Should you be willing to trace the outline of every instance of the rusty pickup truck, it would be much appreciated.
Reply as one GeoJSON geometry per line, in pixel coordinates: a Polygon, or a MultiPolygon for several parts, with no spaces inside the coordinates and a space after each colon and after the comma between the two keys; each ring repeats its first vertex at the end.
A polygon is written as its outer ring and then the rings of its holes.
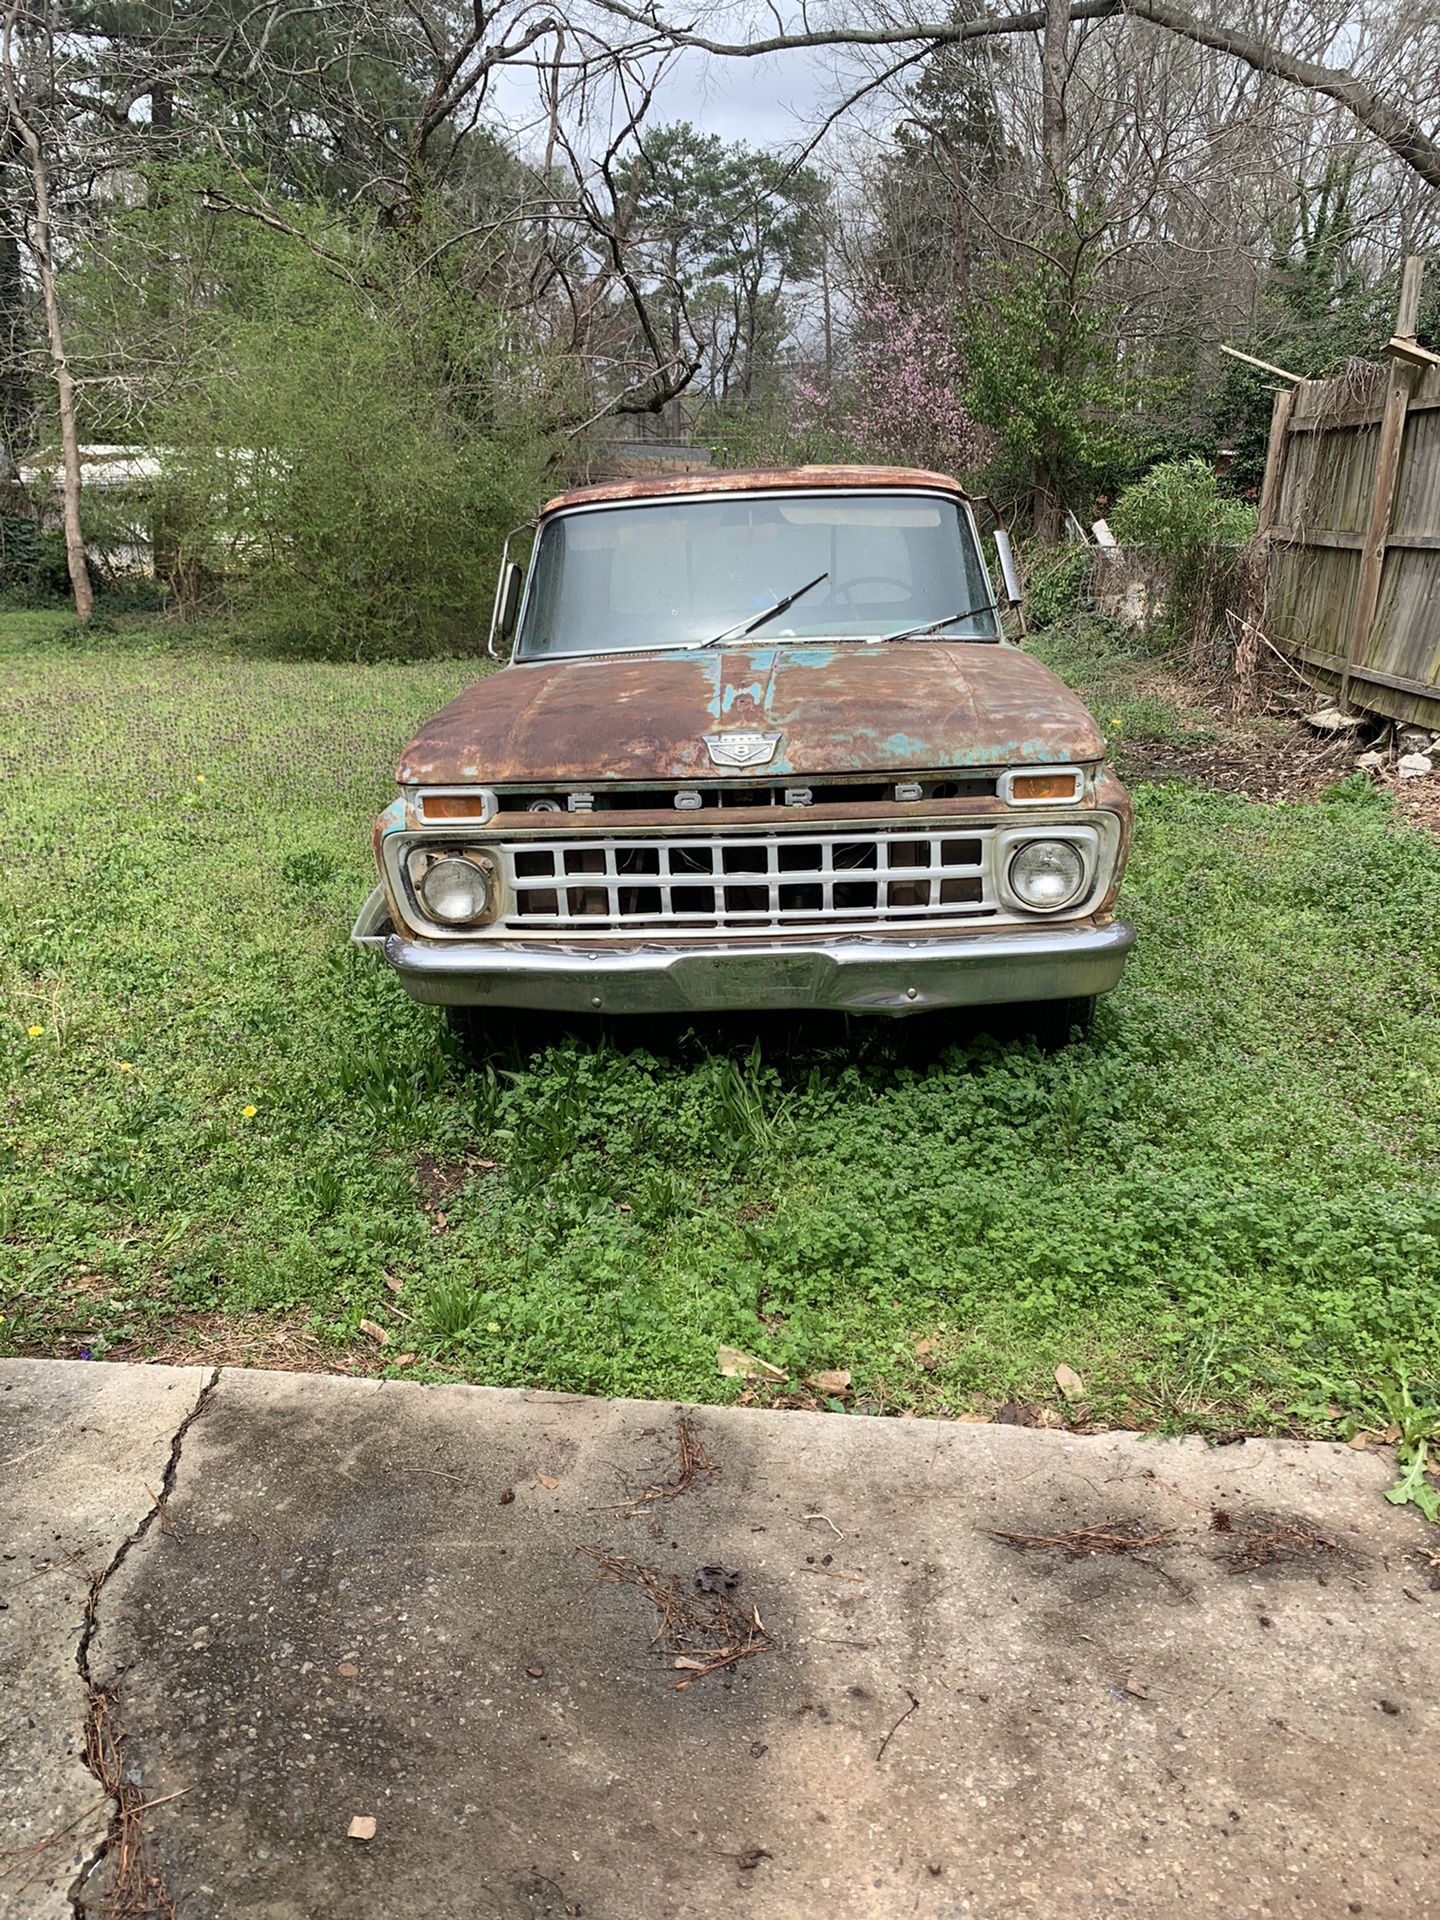
{"type": "MultiPolygon", "coordinates": [[[[509,664],[463,692],[413,738],[398,764],[399,794],[374,824],[380,884],[360,912],[353,939],[382,953],[415,1000],[458,1008],[630,1014],[784,1008],[895,1016],[960,1005],[1032,1002],[1036,1025],[1064,1039],[1119,980],[1134,932],[1112,914],[1130,840],[1131,806],[1087,709],[1053,673],[1005,637],[973,503],[954,479],[921,470],[808,467],[790,471],[720,472],[579,488],[551,501],[539,515],[527,573],[505,558],[489,643],[509,664]]],[[[1004,533],[996,543],[1007,599],[1020,593],[1004,533]]]]}

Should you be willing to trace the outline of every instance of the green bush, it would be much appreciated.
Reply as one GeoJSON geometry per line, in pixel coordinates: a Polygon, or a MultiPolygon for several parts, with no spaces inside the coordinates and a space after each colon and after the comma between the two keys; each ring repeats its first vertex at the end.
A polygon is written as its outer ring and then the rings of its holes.
{"type": "Polygon", "coordinates": [[[1142,547],[1170,568],[1169,614],[1176,631],[1194,642],[1216,623],[1217,610],[1232,591],[1238,550],[1256,531],[1255,508],[1222,494],[1214,470],[1198,455],[1160,463],[1119,495],[1109,519],[1112,530],[1121,543],[1142,547]]]}
{"type": "Polygon", "coordinates": [[[505,365],[491,315],[381,255],[373,257],[358,261],[355,283],[327,271],[301,248],[267,248],[254,290],[242,305],[210,316],[208,354],[184,400],[162,424],[156,438],[176,449],[157,505],[169,554],[166,564],[186,612],[219,606],[279,649],[334,659],[481,651],[503,536],[532,512],[543,486],[544,443],[504,394],[522,390],[520,372],[505,365]],[[382,274],[400,290],[378,298],[371,283],[382,274]]]}
{"type": "Polygon", "coordinates": [[[1038,482],[1052,490],[1056,499],[1077,504],[1110,493],[1154,454],[1152,419],[1164,389],[1116,358],[1112,337],[1119,315],[1088,268],[1068,272],[1056,258],[1041,256],[995,267],[957,316],[959,353],[966,370],[964,402],[976,422],[992,431],[995,453],[978,479],[983,490],[1002,500],[1032,494],[1038,482]]]}
{"type": "Polygon", "coordinates": [[[33,521],[17,515],[0,515],[0,597],[12,605],[47,605],[64,598],[69,592],[68,568],[63,538],[57,533],[40,531],[33,521]]]}
{"type": "Polygon", "coordinates": [[[1087,605],[1089,596],[1091,557],[1088,547],[1075,543],[1049,548],[1040,548],[1028,561],[1026,583],[1026,617],[1030,628],[1041,629],[1057,624],[1087,605]]]}
{"type": "Polygon", "coordinates": [[[1255,531],[1255,510],[1245,503],[1222,495],[1214,470],[1198,455],[1157,464],[1140,480],[1123,489],[1110,516],[1111,529],[1122,543],[1140,545],[1179,568],[1194,565],[1218,548],[1242,545],[1255,531]]]}

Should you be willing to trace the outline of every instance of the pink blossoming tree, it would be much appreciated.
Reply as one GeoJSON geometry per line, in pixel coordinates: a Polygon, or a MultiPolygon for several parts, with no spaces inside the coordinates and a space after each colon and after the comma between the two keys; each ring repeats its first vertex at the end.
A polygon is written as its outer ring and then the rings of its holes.
{"type": "Polygon", "coordinates": [[[992,437],[969,416],[961,396],[961,364],[943,315],[909,305],[882,281],[864,290],[846,364],[832,383],[800,370],[791,376],[792,429],[810,457],[847,457],[964,473],[989,458],[992,437]]]}

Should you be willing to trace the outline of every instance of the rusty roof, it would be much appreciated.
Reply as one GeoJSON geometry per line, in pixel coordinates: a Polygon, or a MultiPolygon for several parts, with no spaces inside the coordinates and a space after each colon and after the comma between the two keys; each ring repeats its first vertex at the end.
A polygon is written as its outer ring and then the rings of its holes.
{"type": "Polygon", "coordinates": [[[896,467],[809,465],[789,469],[713,470],[665,477],[641,478],[594,484],[569,490],[549,500],[540,511],[542,517],[562,509],[597,503],[691,495],[722,494],[780,489],[882,487],[939,489],[968,499],[967,490],[953,477],[925,470],[896,467]]]}

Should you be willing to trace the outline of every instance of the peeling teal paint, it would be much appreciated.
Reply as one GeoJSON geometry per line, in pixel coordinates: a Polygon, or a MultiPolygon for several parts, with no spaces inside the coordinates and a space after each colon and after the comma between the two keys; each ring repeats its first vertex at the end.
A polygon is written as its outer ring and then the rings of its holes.
{"type": "MultiPolygon", "coordinates": [[[[399,767],[401,787],[489,780],[497,784],[550,779],[578,784],[661,778],[693,781],[711,774],[706,733],[759,730],[783,736],[763,772],[803,782],[830,773],[903,773],[1098,760],[1103,752],[1093,721],[1061,682],[1026,655],[978,645],[887,648],[824,640],[792,643],[769,639],[708,649],[670,649],[628,657],[540,663],[493,676],[451,704],[412,743],[399,767]]],[[[381,834],[400,824],[391,814],[378,823],[381,834]]]]}
{"type": "Polygon", "coordinates": [[[403,830],[406,824],[406,803],[403,796],[399,796],[382,810],[376,822],[381,836],[403,830]]]}
{"type": "Polygon", "coordinates": [[[898,732],[890,735],[878,743],[878,752],[885,757],[902,763],[914,761],[934,751],[925,743],[907,734],[898,732]]]}
{"type": "Polygon", "coordinates": [[[766,692],[761,683],[756,682],[746,685],[726,683],[721,698],[721,714],[728,714],[738,700],[747,700],[757,705],[761,704],[766,692]]]}
{"type": "MultiPolygon", "coordinates": [[[[818,669],[826,667],[834,661],[837,650],[833,647],[798,645],[791,647],[776,647],[769,649],[770,658],[764,665],[772,680],[777,667],[782,661],[788,667],[798,667],[808,669],[818,669]]],[[[762,663],[756,661],[757,668],[762,663]]]]}
{"type": "MultiPolygon", "coordinates": [[[[700,663],[711,687],[707,706],[711,719],[718,725],[738,702],[749,701],[768,715],[775,697],[777,673],[781,667],[821,671],[834,664],[838,649],[824,646],[766,647],[733,647],[716,651],[700,663]],[[748,654],[746,672],[763,677],[752,679],[731,679],[724,670],[727,657],[733,661],[737,654],[748,654]]],[[[693,649],[661,656],[668,660],[693,660],[693,649]]]]}

